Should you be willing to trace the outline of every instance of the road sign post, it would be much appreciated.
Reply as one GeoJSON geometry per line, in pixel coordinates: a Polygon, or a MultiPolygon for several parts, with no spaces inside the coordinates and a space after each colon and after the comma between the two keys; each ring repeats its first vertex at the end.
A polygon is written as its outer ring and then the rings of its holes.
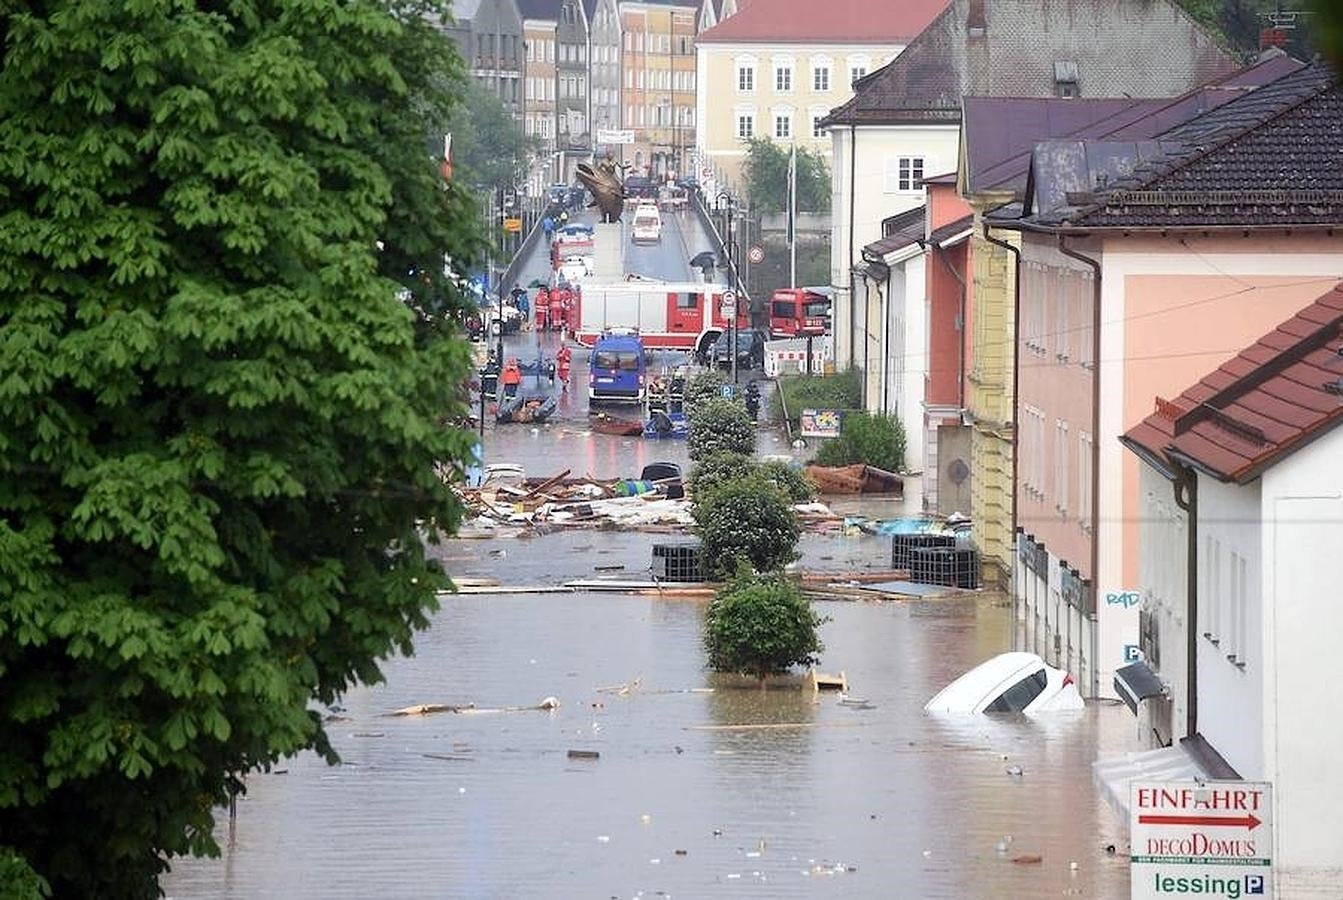
{"type": "Polygon", "coordinates": [[[722,295],[721,304],[722,314],[728,318],[729,326],[728,332],[729,338],[729,345],[728,349],[729,355],[732,381],[735,386],[737,382],[737,296],[734,290],[725,290],[722,295]]]}
{"type": "Polygon", "coordinates": [[[765,252],[762,246],[758,245],[752,245],[748,251],[748,258],[751,263],[757,265],[763,262],[765,258],[765,252]]]}
{"type": "Polygon", "coordinates": [[[1271,857],[1273,846],[1271,783],[1232,781],[1145,782],[1133,781],[1130,788],[1131,899],[1136,900],[1169,900],[1172,896],[1273,897],[1271,857]]]}

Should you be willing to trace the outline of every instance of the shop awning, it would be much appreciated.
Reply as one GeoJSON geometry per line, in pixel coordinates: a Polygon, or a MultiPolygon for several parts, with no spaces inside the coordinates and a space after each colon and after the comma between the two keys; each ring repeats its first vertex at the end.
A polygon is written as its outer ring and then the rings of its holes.
{"type": "Polygon", "coordinates": [[[1139,661],[1123,667],[1115,671],[1113,682],[1116,691],[1130,709],[1136,714],[1138,704],[1148,698],[1165,693],[1165,685],[1145,662],[1139,661]]]}

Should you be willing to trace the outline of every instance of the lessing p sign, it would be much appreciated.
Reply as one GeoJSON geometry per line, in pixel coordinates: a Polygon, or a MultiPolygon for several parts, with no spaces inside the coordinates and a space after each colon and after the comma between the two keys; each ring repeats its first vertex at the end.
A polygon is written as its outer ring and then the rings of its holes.
{"type": "Polygon", "coordinates": [[[1235,781],[1133,782],[1130,791],[1131,898],[1149,900],[1195,896],[1235,900],[1273,896],[1271,855],[1273,843],[1271,784],[1235,781]]]}

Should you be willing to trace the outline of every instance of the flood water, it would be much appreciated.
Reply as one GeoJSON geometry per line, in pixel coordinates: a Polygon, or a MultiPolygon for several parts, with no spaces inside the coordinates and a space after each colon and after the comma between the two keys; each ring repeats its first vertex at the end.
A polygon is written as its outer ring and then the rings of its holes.
{"type": "MultiPolygon", "coordinates": [[[[879,603],[823,602],[823,672],[846,672],[852,694],[870,701],[868,710],[839,705],[834,694],[721,687],[705,670],[701,642],[703,601],[608,593],[508,593],[446,597],[411,657],[387,661],[384,684],[351,692],[329,734],[344,763],[331,768],[308,753],[248,779],[234,828],[220,812],[221,859],[177,860],[162,886],[175,898],[517,898],[754,897],[1019,898],[1128,896],[1125,829],[1099,798],[1090,771],[1098,752],[1136,748],[1135,722],[1123,707],[1101,706],[1045,717],[933,717],[921,706],[952,678],[1013,643],[1009,610],[999,597],[879,603]],[[558,709],[387,717],[394,709],[429,702],[492,708],[536,705],[547,696],[559,699],[558,709]],[[596,751],[596,760],[569,759],[569,750],[596,751]],[[638,682],[624,695],[601,688],[638,682]]],[[[486,426],[486,461],[523,463],[531,475],[635,476],[648,461],[686,462],[684,444],[593,434],[588,430],[582,351],[554,422],[544,426],[486,426]]],[[[452,541],[439,548],[450,574],[493,577],[515,585],[554,585],[619,565],[626,576],[640,578],[651,564],[650,546],[667,535],[568,529],[541,537],[452,541]]],[[[888,566],[889,538],[808,534],[802,541],[802,564],[835,572],[888,566]]],[[[836,509],[886,516],[918,511],[909,503],[844,502],[836,509]]],[[[556,338],[525,334],[509,340],[508,353],[554,352],[556,338]]],[[[760,453],[792,453],[786,439],[762,429],[760,453]]]]}
{"type": "MultiPolygon", "coordinates": [[[[920,708],[947,680],[1012,643],[1009,611],[993,596],[905,603],[825,602],[823,671],[846,672],[852,694],[870,701],[872,709],[854,709],[804,691],[712,688],[700,642],[703,602],[623,594],[579,593],[447,596],[412,657],[388,661],[385,684],[350,693],[342,720],[328,727],[344,765],[331,768],[307,754],[249,780],[232,835],[221,814],[221,860],[179,860],[163,884],[171,897],[657,897],[1121,897],[1129,891],[1123,827],[1098,798],[1089,771],[1098,749],[1129,749],[1134,725],[1127,710],[1106,705],[1048,717],[933,717],[920,708]],[[421,703],[475,704],[479,708],[535,705],[550,695],[561,701],[557,710],[386,717],[390,710],[421,703]],[[624,696],[598,689],[635,681],[639,685],[624,696]],[[568,750],[596,750],[597,760],[570,760],[568,750]],[[1011,861],[1035,853],[1038,864],[1011,861]]],[[[616,564],[637,578],[657,534],[566,531],[533,539],[453,541],[441,549],[450,572],[493,576],[518,584],[554,584],[616,564]]],[[[805,564],[835,569],[883,566],[890,550],[878,538],[811,535],[803,540],[805,564]]]]}

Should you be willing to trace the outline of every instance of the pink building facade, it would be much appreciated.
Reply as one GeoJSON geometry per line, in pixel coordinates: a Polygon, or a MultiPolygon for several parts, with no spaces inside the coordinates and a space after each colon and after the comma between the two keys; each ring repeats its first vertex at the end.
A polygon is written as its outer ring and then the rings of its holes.
{"type": "Polygon", "coordinates": [[[1022,618],[1029,642],[1099,696],[1113,696],[1113,670],[1142,657],[1138,623],[1146,587],[1139,581],[1138,541],[1142,508],[1138,459],[1123,451],[1118,438],[1152,412],[1156,398],[1169,398],[1312,301],[1343,276],[1343,233],[1267,233],[1251,230],[1233,235],[1118,235],[1062,242],[1064,247],[1095,261],[1100,271],[1060,251],[1057,237],[1027,233],[1023,238],[1021,315],[1018,354],[1019,463],[1016,490],[1019,540],[1032,564],[1019,566],[1015,585],[1028,611],[1022,618]],[[1098,278],[1100,302],[1098,317],[1094,300],[1098,278]]]}

